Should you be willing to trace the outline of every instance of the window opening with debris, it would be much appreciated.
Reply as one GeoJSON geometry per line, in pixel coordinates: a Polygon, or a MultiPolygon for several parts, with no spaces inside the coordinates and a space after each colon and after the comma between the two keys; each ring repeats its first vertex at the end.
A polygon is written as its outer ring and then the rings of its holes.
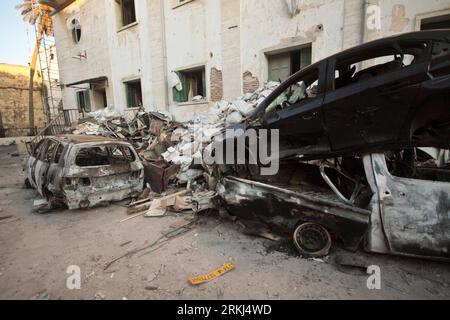
{"type": "Polygon", "coordinates": [[[101,166],[116,165],[127,164],[135,161],[136,159],[134,154],[128,147],[118,146],[102,146],[86,148],[79,149],[75,162],[75,164],[80,167],[88,167],[101,166]]]}
{"type": "Polygon", "coordinates": [[[142,88],[140,80],[135,80],[133,81],[125,82],[126,98],[127,107],[130,108],[134,108],[143,106],[142,88]]]}
{"type": "Polygon", "coordinates": [[[304,68],[310,65],[312,60],[312,50],[311,45],[303,48],[290,51],[278,54],[268,55],[269,71],[269,81],[279,81],[281,82],[286,80],[292,75],[304,68]]]}
{"type": "Polygon", "coordinates": [[[176,72],[180,80],[182,89],[178,90],[180,88],[173,87],[173,100],[176,102],[187,102],[191,101],[196,102],[206,100],[206,90],[205,71],[205,67],[183,71],[176,72]]]}
{"type": "Polygon", "coordinates": [[[85,113],[84,112],[88,113],[92,111],[91,108],[90,97],[89,90],[82,90],[84,91],[79,91],[76,93],[77,99],[78,108],[81,113],[85,113]]]}

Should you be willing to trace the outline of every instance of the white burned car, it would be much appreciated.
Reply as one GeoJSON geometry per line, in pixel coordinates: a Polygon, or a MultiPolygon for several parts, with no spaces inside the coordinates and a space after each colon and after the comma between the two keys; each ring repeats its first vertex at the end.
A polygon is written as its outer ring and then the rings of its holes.
{"type": "Polygon", "coordinates": [[[143,189],[144,174],[143,167],[134,148],[128,143],[103,137],[74,135],[65,135],[56,137],[46,137],[33,147],[25,166],[26,178],[25,182],[27,186],[37,189],[40,194],[47,199],[52,207],[66,206],[70,209],[85,208],[93,207],[102,203],[114,202],[139,195],[143,189]]]}

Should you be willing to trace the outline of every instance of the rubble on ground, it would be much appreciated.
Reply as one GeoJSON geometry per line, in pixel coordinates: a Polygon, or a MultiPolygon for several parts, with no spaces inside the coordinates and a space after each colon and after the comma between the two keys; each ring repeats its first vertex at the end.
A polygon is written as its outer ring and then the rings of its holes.
{"type": "Polygon", "coordinates": [[[150,185],[153,191],[160,194],[168,188],[169,184],[178,182],[181,186],[194,182],[195,188],[195,181],[202,178],[203,171],[201,166],[194,166],[194,164],[202,163],[204,149],[212,144],[214,137],[222,133],[227,126],[240,123],[247,117],[252,114],[259,104],[274,90],[279,86],[279,82],[269,82],[253,93],[248,93],[232,101],[219,101],[206,113],[197,115],[187,123],[179,123],[173,120],[171,115],[157,112],[148,112],[140,110],[134,115],[120,115],[108,108],[98,112],[91,113],[89,118],[81,120],[73,132],[74,134],[89,135],[97,135],[115,138],[126,141],[132,144],[138,153],[145,167],[146,182],[150,185]]]}

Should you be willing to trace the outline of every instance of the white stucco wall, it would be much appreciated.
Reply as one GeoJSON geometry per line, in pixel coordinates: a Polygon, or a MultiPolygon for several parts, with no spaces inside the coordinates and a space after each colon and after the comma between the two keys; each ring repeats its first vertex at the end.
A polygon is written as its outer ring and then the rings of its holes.
{"type": "MultiPolygon", "coordinates": [[[[104,15],[105,7],[105,3],[109,0],[83,1],[79,0],[61,12],[54,17],[55,31],[55,35],[60,75],[60,82],[63,84],[68,84],[87,79],[105,76],[109,78],[111,74],[110,55],[110,48],[108,36],[108,26],[106,16],[104,15]],[[81,41],[77,44],[73,40],[71,31],[68,25],[73,18],[79,19],[82,29],[81,41]],[[86,55],[87,58],[75,59],[80,55],[86,55]]],[[[63,88],[63,101],[65,109],[72,109],[77,108],[75,92],[84,86],[77,86],[77,88],[63,88]]],[[[113,101],[112,90],[107,90],[107,94],[108,102],[113,101]]]]}
{"type": "MultiPolygon", "coordinates": [[[[102,76],[108,76],[107,100],[109,105],[119,110],[126,110],[124,80],[141,79],[144,106],[149,110],[168,110],[180,121],[189,120],[194,114],[207,110],[211,104],[211,69],[216,68],[223,78],[223,98],[232,99],[243,93],[243,74],[248,71],[263,84],[268,78],[267,54],[282,51],[291,47],[312,44],[312,61],[317,61],[337,52],[365,41],[400,33],[417,30],[418,20],[429,15],[450,13],[450,0],[299,0],[299,13],[292,17],[288,11],[286,0],[194,0],[177,7],[176,0],[135,0],[137,22],[122,31],[118,22],[118,4],[112,0],[79,0],[55,16],[55,32],[61,81],[65,84],[102,76]],[[172,91],[168,84],[167,78],[171,71],[176,71],[205,65],[207,103],[197,104],[178,104],[172,102],[172,91]],[[366,9],[367,5],[378,5],[381,11],[381,30],[369,30],[366,26],[366,9]],[[66,23],[74,18],[79,19],[82,27],[82,40],[76,45],[66,23]],[[85,52],[88,58],[79,60],[72,58],[85,52]]],[[[76,108],[75,89],[65,88],[63,92],[65,108],[76,108]]]]}

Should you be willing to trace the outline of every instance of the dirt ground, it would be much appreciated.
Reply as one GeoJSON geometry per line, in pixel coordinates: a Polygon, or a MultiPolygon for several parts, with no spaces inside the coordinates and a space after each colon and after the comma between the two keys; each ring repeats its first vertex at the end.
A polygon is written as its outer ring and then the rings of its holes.
{"type": "Polygon", "coordinates": [[[200,216],[198,222],[186,233],[167,242],[151,251],[146,250],[120,260],[104,271],[105,264],[131,250],[151,244],[163,235],[194,219],[191,214],[172,215],[161,218],[138,218],[122,223],[118,222],[127,216],[124,205],[117,204],[85,211],[62,211],[38,214],[33,206],[33,200],[39,198],[36,191],[23,188],[22,158],[12,156],[16,148],[12,147],[0,147],[0,299],[185,299],[189,300],[218,299],[450,299],[450,264],[362,253],[349,253],[336,246],[330,256],[322,260],[303,259],[296,255],[290,243],[280,245],[272,241],[248,236],[241,233],[233,222],[214,215],[200,216]],[[381,269],[381,290],[368,290],[367,285],[368,276],[363,270],[341,267],[335,261],[344,258],[361,262],[365,265],[378,265],[381,269]],[[189,277],[208,273],[229,261],[233,261],[236,266],[234,270],[211,282],[198,286],[191,286],[188,282],[189,277]],[[66,284],[68,267],[74,265],[81,267],[81,290],[69,290],[66,284]]]}

